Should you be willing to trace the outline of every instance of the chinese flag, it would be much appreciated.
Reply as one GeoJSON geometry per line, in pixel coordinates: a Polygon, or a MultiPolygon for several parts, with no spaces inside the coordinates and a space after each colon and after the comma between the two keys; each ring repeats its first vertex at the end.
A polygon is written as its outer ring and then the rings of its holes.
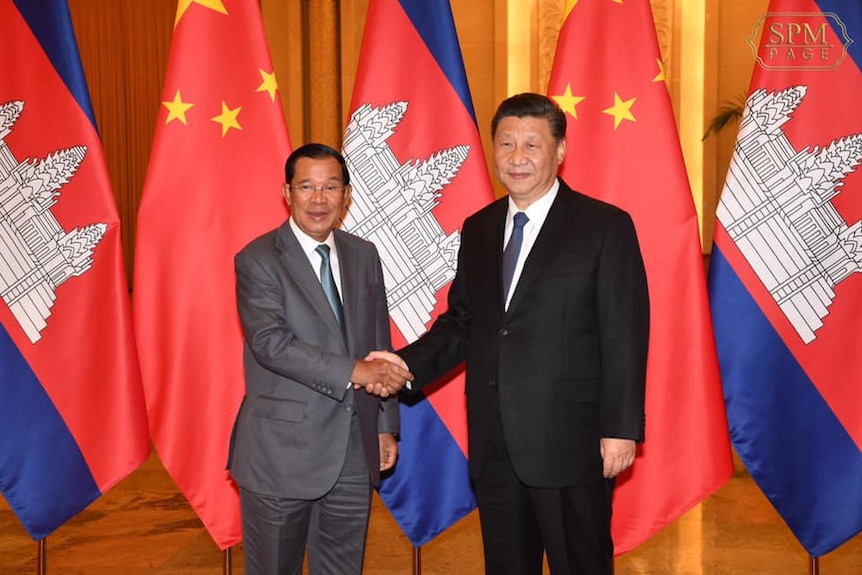
{"type": "Polygon", "coordinates": [[[151,434],[159,457],[222,550],[241,540],[238,493],[225,468],[232,425],[244,392],[241,333],[236,310],[233,257],[248,241],[283,222],[288,213],[280,192],[284,165],[290,146],[257,0],[180,0],[153,148],[138,220],[133,307],[151,434]]]}
{"type": "Polygon", "coordinates": [[[647,271],[651,303],[651,328],[646,390],[646,439],[631,470],[617,481],[612,528],[616,555],[629,551],[718,489],[732,474],[732,459],[708,305],[696,213],[687,179],[648,0],[582,0],[570,8],[561,29],[548,92],[568,114],[567,156],[560,175],[575,189],[626,209],[634,218],[647,271]]]}

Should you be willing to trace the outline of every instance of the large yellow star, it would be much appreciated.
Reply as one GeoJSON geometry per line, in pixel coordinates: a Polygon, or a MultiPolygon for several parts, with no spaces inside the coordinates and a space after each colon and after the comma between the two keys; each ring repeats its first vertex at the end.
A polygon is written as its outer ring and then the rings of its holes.
{"type": "Polygon", "coordinates": [[[163,101],[162,105],[168,109],[168,115],[165,124],[169,124],[172,120],[179,120],[182,124],[187,125],[186,112],[195,104],[183,101],[179,90],[177,90],[174,99],[171,101],[163,101]]]}
{"type": "Polygon", "coordinates": [[[269,93],[272,101],[274,101],[276,92],[278,90],[278,86],[275,75],[275,72],[269,73],[265,72],[263,69],[259,69],[262,80],[261,85],[256,90],[257,92],[261,92],[265,91],[269,93]]]}
{"type": "Polygon", "coordinates": [[[222,110],[221,114],[210,119],[222,125],[222,136],[224,137],[230,128],[233,128],[238,130],[242,130],[237,118],[242,109],[241,106],[234,109],[229,108],[224,101],[221,102],[222,110]]]}
{"type": "Polygon", "coordinates": [[[631,112],[631,109],[637,98],[633,98],[629,100],[623,101],[615,91],[614,96],[614,105],[602,111],[605,113],[614,116],[614,127],[616,130],[623,120],[628,120],[633,122],[637,121],[631,112]]]}
{"type": "Polygon", "coordinates": [[[565,91],[562,95],[552,97],[559,105],[562,110],[569,113],[573,118],[578,119],[576,107],[579,103],[585,99],[585,97],[577,96],[572,96],[571,85],[567,84],[565,91]]]}
{"type": "Polygon", "coordinates": [[[659,71],[658,74],[654,77],[652,81],[655,82],[665,81],[666,77],[666,70],[664,62],[660,59],[656,59],[659,71]]]}
{"type": "Polygon", "coordinates": [[[222,0],[178,0],[177,11],[175,21],[175,27],[182,18],[188,9],[192,4],[198,4],[205,7],[220,13],[227,15],[228,13],[223,4],[222,0]]]}

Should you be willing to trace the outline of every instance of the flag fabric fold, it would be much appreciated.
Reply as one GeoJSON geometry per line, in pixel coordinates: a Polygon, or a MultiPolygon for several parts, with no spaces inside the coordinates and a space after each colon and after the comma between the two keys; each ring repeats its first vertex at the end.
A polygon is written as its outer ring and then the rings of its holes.
{"type": "Polygon", "coordinates": [[[649,1],[629,0],[619,3],[591,0],[570,2],[560,34],[547,93],[567,112],[567,155],[561,170],[562,177],[577,190],[625,209],[634,219],[646,268],[650,293],[651,325],[646,390],[646,439],[631,470],[619,478],[614,496],[612,528],[616,555],[631,550],[717,490],[732,475],[732,461],[707,296],[696,214],[678,139],[649,1]]]}
{"type": "Polygon", "coordinates": [[[225,549],[241,541],[241,525],[238,492],[226,469],[231,428],[244,392],[241,331],[236,310],[233,257],[248,241],[285,221],[287,209],[282,196],[283,165],[291,149],[257,0],[215,0],[206,2],[179,2],[156,132],[138,219],[133,301],[136,334],[152,438],[159,457],[219,547],[225,549]]]}
{"type": "Polygon", "coordinates": [[[731,437],[734,447],[753,478],[811,557],[822,556],[862,531],[862,398],[858,384],[862,366],[856,336],[862,327],[862,129],[862,5],[838,0],[771,0],[767,14],[756,24],[762,33],[748,97],[716,217],[716,229],[709,275],[709,289],[731,437]]]}
{"type": "Polygon", "coordinates": [[[149,452],[146,412],[132,330],[128,290],[122,257],[119,222],[66,0],[0,0],[0,277],[0,491],[34,540],[46,537],[143,463],[149,452]]]}
{"type": "MultiPolygon", "coordinates": [[[[447,0],[370,0],[349,118],[343,147],[353,184],[352,204],[342,228],[374,242],[380,251],[386,282],[394,345],[399,348],[417,339],[444,308],[449,284],[454,277],[463,219],[494,200],[451,10],[447,0]]],[[[414,547],[424,545],[476,507],[467,469],[467,434],[463,371],[454,374],[416,403],[401,402],[402,428],[399,458],[393,475],[382,482],[380,496],[414,547]]]]}

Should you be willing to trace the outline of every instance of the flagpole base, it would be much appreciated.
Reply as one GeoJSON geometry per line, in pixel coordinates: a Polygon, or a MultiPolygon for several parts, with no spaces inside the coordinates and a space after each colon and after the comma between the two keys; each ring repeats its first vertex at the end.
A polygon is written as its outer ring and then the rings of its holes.
{"type": "Polygon", "coordinates": [[[421,547],[415,547],[414,545],[413,550],[413,572],[412,570],[413,575],[421,575],[421,547]]]}

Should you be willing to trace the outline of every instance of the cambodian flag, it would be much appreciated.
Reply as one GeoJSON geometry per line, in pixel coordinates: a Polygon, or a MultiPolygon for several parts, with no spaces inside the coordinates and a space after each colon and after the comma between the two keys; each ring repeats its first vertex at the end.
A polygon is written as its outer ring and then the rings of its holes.
{"type": "Polygon", "coordinates": [[[762,33],[755,69],[730,168],[718,208],[709,289],[732,442],[751,475],[810,555],[818,558],[862,531],[862,356],[858,339],[862,328],[862,124],[862,3],[837,0],[772,0],[767,14],[757,24],[762,33]]]}
{"type": "Polygon", "coordinates": [[[0,490],[34,540],[48,535],[139,466],[150,453],[140,374],[131,329],[128,289],[122,260],[119,223],[66,0],[0,0],[0,298],[0,490]]]}
{"type": "MultiPolygon", "coordinates": [[[[446,306],[447,288],[454,277],[460,240],[459,229],[466,217],[494,199],[492,193],[450,6],[447,0],[370,0],[344,148],[353,186],[352,204],[343,228],[374,242],[380,252],[386,280],[394,345],[399,348],[417,339],[446,306]]],[[[393,475],[381,483],[380,496],[414,546],[422,546],[476,507],[467,469],[467,434],[463,370],[443,381],[420,401],[402,406],[402,434],[398,464],[393,475]]]]}

